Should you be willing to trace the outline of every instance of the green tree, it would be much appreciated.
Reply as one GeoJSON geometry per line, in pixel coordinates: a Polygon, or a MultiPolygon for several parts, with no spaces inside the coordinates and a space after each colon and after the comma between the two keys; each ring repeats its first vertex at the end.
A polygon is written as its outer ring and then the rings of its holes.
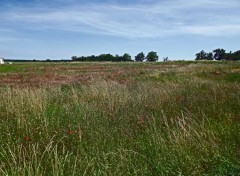
{"type": "Polygon", "coordinates": [[[117,54],[116,54],[113,61],[116,62],[120,62],[122,59],[122,57],[117,54]]]}
{"type": "Polygon", "coordinates": [[[206,54],[206,59],[209,60],[213,60],[213,53],[210,52],[206,54]]]}
{"type": "Polygon", "coordinates": [[[114,56],[110,54],[101,54],[98,56],[98,60],[101,61],[113,61],[114,60],[114,56]]]}
{"type": "Polygon", "coordinates": [[[126,53],[122,56],[122,60],[125,61],[132,61],[131,56],[127,53],[126,53]]]}
{"type": "Polygon", "coordinates": [[[196,54],[196,59],[194,60],[206,60],[207,58],[207,53],[203,50],[201,51],[200,52],[196,54]]]}
{"type": "Polygon", "coordinates": [[[139,62],[143,62],[145,58],[145,54],[142,52],[141,52],[135,56],[135,61],[139,62]]]}
{"type": "Polygon", "coordinates": [[[157,61],[159,57],[158,58],[157,52],[152,51],[150,52],[149,52],[146,58],[147,61],[150,62],[156,62],[157,61]]]}
{"type": "Polygon", "coordinates": [[[221,60],[225,59],[226,53],[225,51],[227,50],[221,49],[216,49],[213,51],[214,55],[213,56],[215,60],[221,60]]]}
{"type": "Polygon", "coordinates": [[[240,60],[240,50],[236,50],[238,51],[235,51],[232,55],[233,60],[240,60]]]}

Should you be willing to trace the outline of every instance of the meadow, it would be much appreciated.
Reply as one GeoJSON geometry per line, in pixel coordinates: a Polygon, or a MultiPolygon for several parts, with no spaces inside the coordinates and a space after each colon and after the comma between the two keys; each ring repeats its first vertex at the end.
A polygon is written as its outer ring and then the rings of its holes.
{"type": "Polygon", "coordinates": [[[10,65],[0,65],[0,175],[14,176],[19,175],[37,176],[50,175],[124,175],[200,175],[240,175],[240,62],[211,61],[207,62],[193,61],[178,61],[174,62],[154,63],[103,63],[14,63],[10,65]]]}

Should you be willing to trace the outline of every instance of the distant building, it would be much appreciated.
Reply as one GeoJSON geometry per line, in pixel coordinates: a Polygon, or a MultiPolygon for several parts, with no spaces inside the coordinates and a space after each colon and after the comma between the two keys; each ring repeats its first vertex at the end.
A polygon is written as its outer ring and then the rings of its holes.
{"type": "Polygon", "coordinates": [[[0,58],[0,64],[4,64],[4,58],[0,58]]]}

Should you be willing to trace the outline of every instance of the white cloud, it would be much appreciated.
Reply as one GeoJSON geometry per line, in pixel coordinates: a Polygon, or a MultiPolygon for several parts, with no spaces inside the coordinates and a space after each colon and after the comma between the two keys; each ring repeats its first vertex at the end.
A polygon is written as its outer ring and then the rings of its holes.
{"type": "Polygon", "coordinates": [[[231,35],[238,34],[240,31],[240,25],[218,25],[214,26],[192,26],[186,27],[183,29],[190,33],[195,34],[209,36],[223,36],[227,32],[228,36],[229,35],[233,34],[231,35]]]}
{"type": "Polygon", "coordinates": [[[110,4],[73,4],[69,6],[58,8],[20,8],[12,9],[2,14],[0,19],[6,23],[31,29],[46,30],[46,29],[71,31],[120,36],[128,38],[156,37],[187,34],[194,34],[206,36],[229,35],[240,35],[240,11],[239,13],[240,3],[235,0],[224,1],[222,0],[204,0],[200,1],[180,0],[174,0],[170,2],[168,1],[161,3],[155,3],[130,5],[110,4]]]}

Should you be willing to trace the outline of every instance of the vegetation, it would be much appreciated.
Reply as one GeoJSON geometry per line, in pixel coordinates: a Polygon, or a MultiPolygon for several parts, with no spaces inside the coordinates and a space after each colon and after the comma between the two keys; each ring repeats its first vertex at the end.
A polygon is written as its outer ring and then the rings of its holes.
{"type": "MultiPolygon", "coordinates": [[[[129,62],[133,61],[128,53],[126,53],[122,56],[116,55],[114,56],[110,54],[102,54],[98,56],[93,56],[95,55],[85,57],[83,56],[79,57],[75,56],[72,56],[72,60],[75,61],[96,61],[100,62],[103,61],[120,62],[129,62]]],[[[135,61],[138,61],[143,62],[145,60],[151,62],[156,62],[158,60],[158,56],[157,53],[152,51],[153,52],[149,52],[147,57],[145,59],[145,56],[143,52],[142,52],[135,56],[135,61]]]]}
{"type": "Polygon", "coordinates": [[[135,61],[139,62],[143,62],[145,59],[145,54],[142,52],[141,52],[135,56],[135,61]]]}
{"type": "Polygon", "coordinates": [[[158,58],[157,52],[152,51],[150,52],[149,52],[146,58],[147,61],[151,62],[155,62],[159,59],[158,58]]]}
{"type": "Polygon", "coordinates": [[[233,52],[226,53],[226,50],[222,49],[218,48],[220,49],[216,49],[212,51],[214,52],[207,53],[203,50],[196,54],[196,60],[214,60],[212,59],[219,60],[240,60],[240,50],[233,52]]]}
{"type": "Polygon", "coordinates": [[[114,175],[239,175],[240,171],[240,108],[240,94],[239,90],[240,80],[240,62],[175,62],[153,63],[89,63],[34,63],[11,65],[11,72],[7,72],[3,69],[4,65],[0,66],[0,157],[0,175],[114,175]],[[12,69],[21,67],[21,71],[12,69]]]}

